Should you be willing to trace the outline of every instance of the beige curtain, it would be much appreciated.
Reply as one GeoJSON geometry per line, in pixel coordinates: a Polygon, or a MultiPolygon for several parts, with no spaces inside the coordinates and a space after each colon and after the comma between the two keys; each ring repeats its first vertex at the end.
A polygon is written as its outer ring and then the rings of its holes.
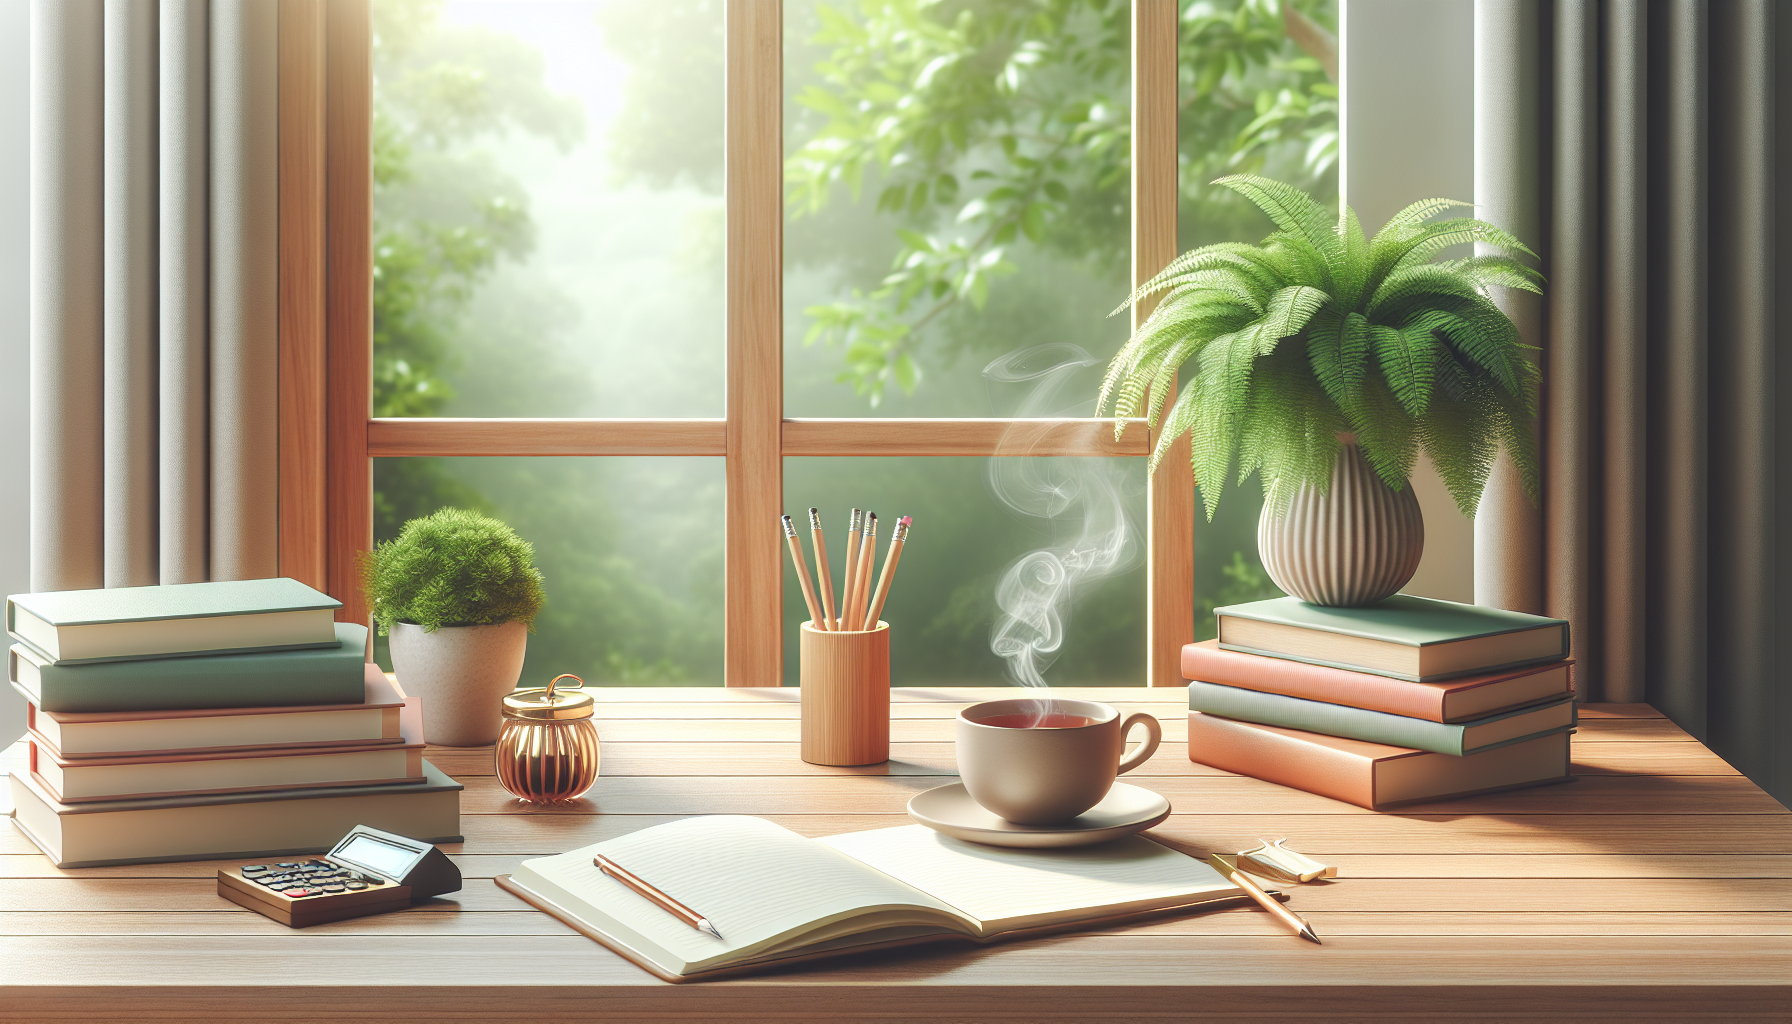
{"type": "Polygon", "coordinates": [[[33,0],[31,12],[31,462],[32,588],[39,591],[267,577],[277,573],[277,5],[271,0],[33,0]]]}
{"type": "Polygon", "coordinates": [[[1780,523],[1792,519],[1792,444],[1778,444],[1792,417],[1776,417],[1775,398],[1792,379],[1792,359],[1777,358],[1792,332],[1776,302],[1792,283],[1792,258],[1782,260],[1777,239],[1792,237],[1792,202],[1780,202],[1774,175],[1791,169],[1792,13],[1773,0],[1477,0],[1477,199],[1487,215],[1534,241],[1550,283],[1543,303],[1508,305],[1541,354],[1545,377],[1540,426],[1546,462],[1544,503],[1533,510],[1499,477],[1477,525],[1477,601],[1570,618],[1584,700],[1651,703],[1782,800],[1792,800],[1792,697],[1780,615],[1781,580],[1792,580],[1792,543],[1778,544],[1780,523]]]}

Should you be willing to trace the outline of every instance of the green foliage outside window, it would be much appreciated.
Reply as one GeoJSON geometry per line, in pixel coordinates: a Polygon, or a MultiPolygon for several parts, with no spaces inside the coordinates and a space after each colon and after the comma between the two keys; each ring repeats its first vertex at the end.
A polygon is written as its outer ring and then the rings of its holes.
{"type": "MultiPolygon", "coordinates": [[[[835,383],[786,384],[797,405],[829,392],[827,416],[902,397],[906,415],[961,415],[955,395],[982,400],[975,367],[1051,331],[1106,358],[1126,332],[1100,316],[1126,293],[1130,127],[1125,3],[1115,0],[890,0],[879,3],[786,1],[786,137],[789,141],[787,269],[809,289],[788,311],[796,339],[812,329],[817,359],[838,359],[835,383]],[[949,56],[907,104],[889,93],[889,73],[919,73],[949,56]],[[836,113],[866,103],[890,122],[836,113]]],[[[556,337],[579,312],[525,275],[541,222],[526,186],[492,154],[519,140],[575,147],[585,132],[584,111],[549,88],[540,51],[509,34],[446,21],[433,0],[375,0],[375,416],[466,415],[472,395],[482,415],[607,414],[583,401],[592,379],[565,358],[556,337]]],[[[530,536],[553,580],[531,654],[609,681],[683,682],[720,657],[720,627],[688,609],[719,607],[720,543],[688,580],[644,576],[636,552],[619,548],[621,510],[602,495],[611,460],[391,459],[376,464],[376,537],[393,538],[403,522],[445,506],[500,513],[530,536]]],[[[1255,211],[1231,193],[1202,184],[1226,172],[1261,171],[1323,192],[1335,186],[1336,92],[1326,68],[1335,0],[1218,0],[1180,4],[1181,245],[1258,235],[1255,211]]],[[[720,200],[722,0],[608,3],[596,8],[607,56],[628,66],[602,146],[617,186],[695,188],[720,200]]],[[[909,635],[926,638],[914,657],[956,666],[985,646],[992,579],[969,579],[961,566],[942,568],[936,612],[909,635]]],[[[964,506],[928,521],[939,550],[979,550],[1003,523],[971,511],[958,474],[893,478],[883,460],[866,481],[964,506]]],[[[1227,557],[1251,544],[1248,515],[1197,532],[1201,571],[1219,583],[1227,557]]],[[[1079,655],[1087,667],[1137,657],[1105,639],[1079,655]]],[[[919,590],[929,567],[917,556],[910,584],[919,590]]],[[[1104,614],[1097,599],[1083,621],[1093,629],[1104,614]]],[[[666,229],[695,237],[696,219],[666,229]]],[[[799,487],[806,461],[786,469],[799,487]]],[[[1130,636],[1118,621],[1103,637],[1130,636]]]]}

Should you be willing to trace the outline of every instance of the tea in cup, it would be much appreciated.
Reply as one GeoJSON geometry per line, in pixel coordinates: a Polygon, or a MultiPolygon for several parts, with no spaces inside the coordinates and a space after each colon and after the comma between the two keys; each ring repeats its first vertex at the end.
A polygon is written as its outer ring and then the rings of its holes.
{"type": "Polygon", "coordinates": [[[1161,743],[1161,726],[1154,716],[1142,712],[1123,717],[1110,705],[1083,700],[1018,698],[983,702],[963,709],[956,720],[956,753],[961,780],[974,801],[990,812],[1017,824],[1042,825],[1064,823],[1095,806],[1107,795],[1117,776],[1145,762],[1161,743]],[[1144,725],[1148,735],[1129,756],[1123,756],[1127,735],[1135,725],[1144,725]]]}

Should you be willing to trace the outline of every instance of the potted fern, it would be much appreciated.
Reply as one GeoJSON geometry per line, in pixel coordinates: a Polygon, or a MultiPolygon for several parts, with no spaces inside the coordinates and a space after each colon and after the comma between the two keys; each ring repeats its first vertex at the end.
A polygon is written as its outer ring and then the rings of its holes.
{"type": "Polygon", "coordinates": [[[379,544],[363,561],[363,586],[381,633],[389,635],[394,671],[407,693],[422,697],[425,735],[430,743],[451,746],[476,746],[495,742],[501,727],[501,698],[516,688],[523,664],[530,624],[544,602],[541,573],[533,565],[533,547],[502,522],[470,511],[448,508],[406,523],[397,539],[379,544]]]}
{"type": "Polygon", "coordinates": [[[1189,435],[1194,472],[1210,520],[1227,479],[1259,474],[1265,497],[1258,539],[1265,570],[1282,590],[1312,603],[1340,606],[1370,605],[1398,591],[1413,575],[1423,548],[1423,521],[1408,481],[1419,450],[1429,455],[1460,510],[1472,517],[1499,449],[1506,449],[1531,500],[1538,498],[1538,455],[1531,429],[1538,375],[1515,326],[1488,298],[1488,288],[1502,285],[1541,294],[1541,277],[1514,254],[1533,255],[1517,238],[1485,221],[1435,216],[1465,203],[1436,199],[1413,203],[1368,240],[1348,206],[1338,218],[1298,188],[1245,174],[1217,180],[1255,202],[1279,229],[1258,245],[1223,243],[1189,251],[1144,285],[1121,308],[1161,294],[1157,307],[1112,360],[1097,405],[1112,409],[1120,436],[1128,418],[1143,415],[1160,433],[1150,462],[1153,471],[1178,436],[1189,435]],[[1437,262],[1439,251],[1466,243],[1482,243],[1488,254],[1437,262]],[[1191,369],[1172,405],[1177,374],[1185,365],[1191,369]]]}

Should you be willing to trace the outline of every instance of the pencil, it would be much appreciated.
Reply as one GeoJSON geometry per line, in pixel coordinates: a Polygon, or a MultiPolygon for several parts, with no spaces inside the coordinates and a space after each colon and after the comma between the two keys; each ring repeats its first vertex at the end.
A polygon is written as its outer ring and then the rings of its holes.
{"type": "Polygon", "coordinates": [[[833,603],[831,573],[818,507],[809,507],[809,516],[816,567],[816,579],[820,589],[820,597],[824,614],[817,626],[825,632],[837,629],[833,603]]]}
{"type": "Polygon", "coordinates": [[[852,608],[853,628],[860,630],[869,629],[863,624],[869,595],[876,546],[877,516],[868,512],[865,521],[859,566],[855,575],[855,596],[852,608]]]}
{"type": "Polygon", "coordinates": [[[723,938],[713,924],[700,914],[678,902],[669,895],[631,873],[602,854],[593,858],[594,865],[604,873],[655,904],[694,929],[705,933],[717,939],[723,938]]]}
{"type": "Polygon", "coordinates": [[[912,517],[902,516],[894,527],[887,551],[886,558],[877,586],[875,597],[870,610],[865,619],[865,630],[875,629],[877,625],[891,586],[895,569],[899,562],[907,534],[912,524],[912,517]]]}
{"type": "Polygon", "coordinates": [[[850,509],[847,542],[847,550],[844,564],[839,613],[839,629],[844,630],[849,628],[850,611],[861,544],[864,512],[858,508],[850,509]]]}
{"type": "Polygon", "coordinates": [[[1238,869],[1235,856],[1214,854],[1209,856],[1209,862],[1221,875],[1244,891],[1251,898],[1270,912],[1282,923],[1301,937],[1317,944],[1322,944],[1309,923],[1297,914],[1287,909],[1238,869]]]}
{"type": "Polygon", "coordinates": [[[795,526],[791,516],[783,515],[781,520],[812,623],[820,623],[822,614],[817,602],[816,596],[810,576],[808,572],[795,526]]]}

